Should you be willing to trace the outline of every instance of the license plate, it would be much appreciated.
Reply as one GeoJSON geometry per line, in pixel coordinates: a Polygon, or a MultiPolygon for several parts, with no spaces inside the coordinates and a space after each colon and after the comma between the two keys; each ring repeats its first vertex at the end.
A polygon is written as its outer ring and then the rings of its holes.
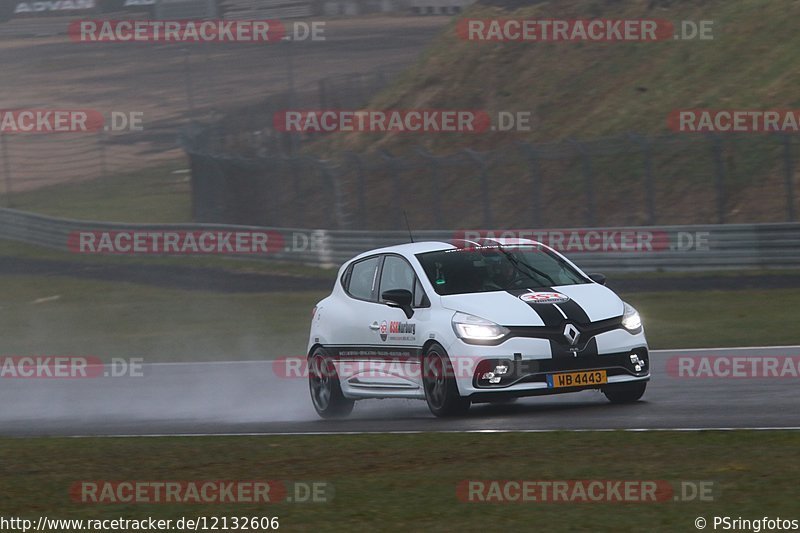
{"type": "Polygon", "coordinates": [[[547,383],[549,388],[574,387],[589,386],[603,384],[607,384],[607,375],[606,370],[597,370],[593,371],[586,371],[567,373],[547,374],[547,383]]]}

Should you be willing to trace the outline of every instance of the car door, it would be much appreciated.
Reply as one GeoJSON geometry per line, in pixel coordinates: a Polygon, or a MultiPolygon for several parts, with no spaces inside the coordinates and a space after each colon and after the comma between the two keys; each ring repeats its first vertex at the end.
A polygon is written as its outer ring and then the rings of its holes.
{"type": "Polygon", "coordinates": [[[389,307],[384,303],[379,302],[380,273],[384,259],[384,255],[377,255],[354,262],[344,274],[342,284],[346,295],[344,305],[337,307],[335,315],[332,319],[337,330],[335,345],[329,346],[329,350],[337,359],[337,369],[343,389],[348,396],[355,397],[360,396],[373,397],[385,392],[391,395],[393,391],[406,391],[411,388],[397,372],[391,373],[391,359],[397,355],[381,339],[386,339],[390,325],[383,315],[389,307]]]}
{"type": "Polygon", "coordinates": [[[427,300],[413,270],[406,260],[394,253],[367,258],[354,263],[346,272],[342,281],[346,296],[346,303],[337,309],[337,315],[333,319],[338,330],[335,345],[328,347],[338,360],[337,366],[342,385],[350,396],[366,395],[405,396],[411,397],[419,394],[419,357],[421,341],[416,326],[417,312],[412,319],[408,319],[402,310],[390,306],[379,298],[382,291],[390,289],[404,289],[411,290],[419,307],[423,307],[427,300]]]}
{"type": "Polygon", "coordinates": [[[347,357],[352,357],[369,346],[375,344],[375,334],[376,328],[370,328],[373,322],[377,324],[377,318],[382,305],[378,303],[378,287],[380,266],[383,260],[383,256],[377,255],[354,262],[348,269],[342,279],[343,288],[346,295],[343,305],[337,307],[335,316],[330,318],[335,324],[335,349],[348,352],[347,357]]]}
{"type": "Polygon", "coordinates": [[[389,363],[387,374],[394,377],[405,386],[409,386],[411,382],[418,384],[420,354],[422,345],[426,337],[420,325],[426,323],[429,312],[429,304],[414,270],[404,257],[394,254],[387,254],[383,260],[378,288],[378,295],[380,308],[377,320],[371,324],[371,330],[377,332],[374,336],[375,342],[383,348],[380,352],[389,363]],[[414,315],[409,319],[403,310],[389,305],[381,296],[386,290],[401,289],[411,291],[413,298],[414,315]]]}

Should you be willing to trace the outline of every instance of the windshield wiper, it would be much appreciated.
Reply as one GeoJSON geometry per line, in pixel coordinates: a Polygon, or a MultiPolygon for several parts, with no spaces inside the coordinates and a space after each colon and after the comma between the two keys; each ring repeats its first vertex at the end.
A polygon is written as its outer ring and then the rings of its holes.
{"type": "Polygon", "coordinates": [[[546,279],[550,285],[557,285],[555,281],[547,274],[526,263],[520,261],[516,258],[512,254],[501,247],[497,247],[500,251],[512,264],[518,272],[522,273],[532,280],[539,282],[539,280],[534,279],[531,275],[523,271],[519,266],[523,266],[536,275],[546,279]]]}

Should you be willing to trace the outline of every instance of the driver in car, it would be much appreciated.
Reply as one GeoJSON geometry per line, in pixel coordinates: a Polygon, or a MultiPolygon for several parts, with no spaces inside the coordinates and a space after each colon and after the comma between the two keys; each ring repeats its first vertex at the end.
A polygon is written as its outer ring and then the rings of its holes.
{"type": "Polygon", "coordinates": [[[508,289],[515,280],[517,276],[517,272],[514,266],[510,261],[504,260],[500,257],[486,259],[489,280],[485,285],[486,288],[492,290],[503,290],[508,289]]]}

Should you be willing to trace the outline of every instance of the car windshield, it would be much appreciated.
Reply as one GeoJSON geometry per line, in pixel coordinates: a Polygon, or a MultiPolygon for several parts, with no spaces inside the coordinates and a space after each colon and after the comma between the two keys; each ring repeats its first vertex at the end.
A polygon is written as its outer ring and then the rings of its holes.
{"type": "Polygon", "coordinates": [[[418,254],[417,258],[438,295],[447,295],[519,289],[539,289],[557,286],[581,284],[590,282],[573,267],[550,251],[538,245],[517,245],[513,246],[486,246],[470,248],[462,248],[418,254]]]}

